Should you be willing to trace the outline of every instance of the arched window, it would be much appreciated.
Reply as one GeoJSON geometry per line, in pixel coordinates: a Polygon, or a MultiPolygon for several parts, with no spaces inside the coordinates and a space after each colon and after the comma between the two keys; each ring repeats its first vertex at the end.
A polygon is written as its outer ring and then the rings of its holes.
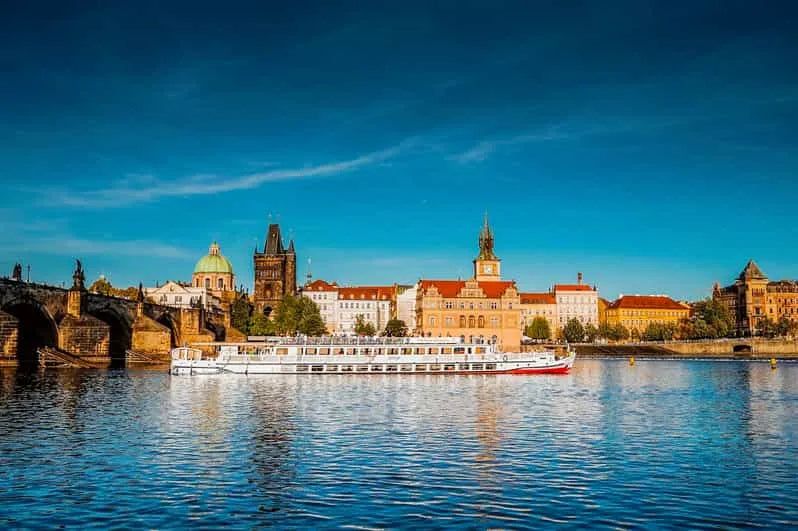
{"type": "Polygon", "coordinates": [[[200,287],[200,279],[198,278],[196,279],[195,280],[195,287],[200,287]]]}
{"type": "Polygon", "coordinates": [[[474,328],[476,325],[476,321],[474,316],[473,315],[468,317],[468,324],[469,328],[474,328]]]}
{"type": "Polygon", "coordinates": [[[222,278],[218,278],[220,279],[217,279],[217,287],[220,291],[221,290],[224,288],[224,281],[222,278]]]}
{"type": "Polygon", "coordinates": [[[211,287],[211,282],[210,278],[205,278],[205,287],[206,289],[210,289],[211,287]]]}
{"type": "Polygon", "coordinates": [[[479,316],[478,319],[478,327],[480,328],[484,328],[485,326],[485,320],[484,316],[479,316]]]}
{"type": "Polygon", "coordinates": [[[466,326],[466,317],[462,315],[459,318],[459,324],[460,328],[465,328],[466,326]]]}

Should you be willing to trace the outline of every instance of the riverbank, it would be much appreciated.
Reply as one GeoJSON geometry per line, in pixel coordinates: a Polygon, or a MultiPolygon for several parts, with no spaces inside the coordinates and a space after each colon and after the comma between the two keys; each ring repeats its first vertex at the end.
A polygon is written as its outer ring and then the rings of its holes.
{"type": "Polygon", "coordinates": [[[794,351],[781,353],[765,352],[733,352],[733,350],[717,351],[718,352],[696,350],[688,352],[682,352],[659,345],[574,345],[578,358],[623,358],[634,357],[640,359],[658,359],[679,360],[697,359],[718,360],[722,359],[745,360],[768,360],[772,358],[783,360],[798,360],[798,352],[794,351]]]}

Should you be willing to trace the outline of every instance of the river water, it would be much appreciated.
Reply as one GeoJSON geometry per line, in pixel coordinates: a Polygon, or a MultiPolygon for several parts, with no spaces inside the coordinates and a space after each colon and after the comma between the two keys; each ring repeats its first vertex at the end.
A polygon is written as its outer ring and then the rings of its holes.
{"type": "Polygon", "coordinates": [[[798,363],[781,363],[776,370],[761,362],[639,361],[632,368],[624,360],[578,360],[572,374],[563,376],[309,375],[171,377],[163,371],[0,371],[0,528],[65,526],[75,528],[290,527],[442,528],[613,527],[798,527],[798,363]]]}

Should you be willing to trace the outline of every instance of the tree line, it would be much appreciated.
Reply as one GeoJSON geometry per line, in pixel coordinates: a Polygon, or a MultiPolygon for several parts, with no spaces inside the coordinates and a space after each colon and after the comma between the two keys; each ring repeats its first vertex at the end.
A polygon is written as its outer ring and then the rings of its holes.
{"type": "MultiPolygon", "coordinates": [[[[231,306],[231,325],[237,330],[247,335],[254,336],[285,335],[297,335],[318,336],[327,335],[328,331],[320,313],[320,309],[316,303],[307,297],[287,295],[275,311],[273,318],[262,313],[254,311],[254,307],[244,293],[237,293],[236,297],[231,306]]],[[[381,335],[396,337],[403,337],[407,335],[407,327],[403,320],[392,319],[387,322],[381,335]]],[[[355,335],[374,336],[378,333],[373,323],[366,321],[362,314],[357,314],[354,329],[355,335]]]]}
{"type": "MultiPolygon", "coordinates": [[[[604,322],[597,327],[592,324],[583,325],[578,319],[570,319],[560,331],[560,336],[569,342],[593,342],[599,339],[614,341],[633,340],[656,341],[665,341],[675,339],[686,339],[693,340],[735,337],[737,332],[734,323],[734,319],[724,304],[711,298],[698,302],[694,305],[692,317],[683,320],[678,323],[650,323],[641,333],[636,329],[629,330],[622,323],[612,326],[604,322]]],[[[777,320],[767,318],[763,319],[760,331],[761,336],[768,337],[798,336],[798,322],[783,316],[777,320]]],[[[525,336],[537,340],[547,340],[552,338],[552,331],[547,319],[537,316],[524,330],[525,336]]]]}

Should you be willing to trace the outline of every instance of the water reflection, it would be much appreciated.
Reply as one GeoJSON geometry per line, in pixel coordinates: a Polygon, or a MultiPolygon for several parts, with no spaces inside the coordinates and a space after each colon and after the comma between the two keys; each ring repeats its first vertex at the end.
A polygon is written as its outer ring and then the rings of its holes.
{"type": "Polygon", "coordinates": [[[798,407],[798,364],[783,364],[775,371],[760,363],[639,361],[633,368],[625,361],[580,360],[570,376],[314,375],[171,377],[163,373],[111,371],[0,372],[0,525],[6,527],[64,525],[105,528],[113,523],[162,528],[197,526],[364,527],[537,527],[555,522],[581,527],[649,527],[656,522],[682,527],[737,527],[759,522],[783,527],[798,521],[794,492],[798,489],[798,434],[794,415],[798,407]],[[56,513],[49,499],[61,500],[56,513]]]}

